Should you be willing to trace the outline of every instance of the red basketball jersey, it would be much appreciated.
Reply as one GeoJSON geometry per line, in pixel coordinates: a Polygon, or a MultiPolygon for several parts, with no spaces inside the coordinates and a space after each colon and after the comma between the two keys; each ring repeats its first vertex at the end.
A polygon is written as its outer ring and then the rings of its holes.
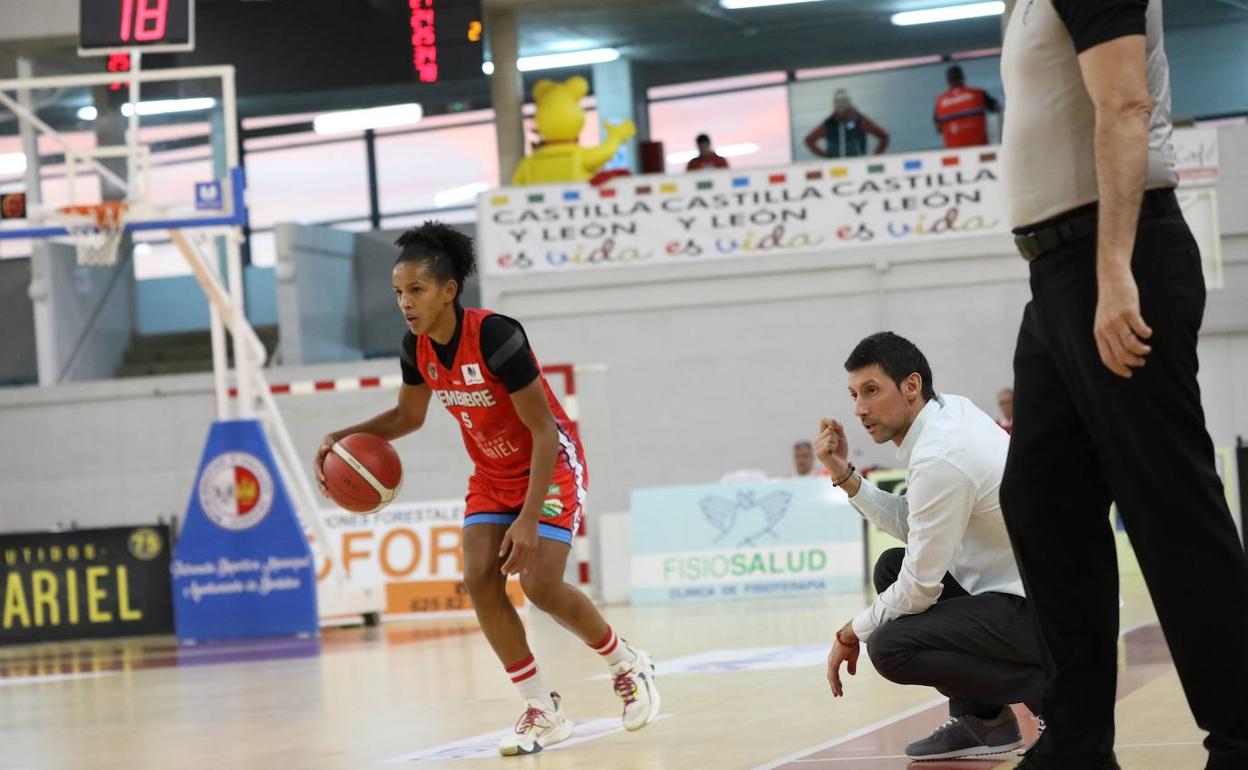
{"type": "MultiPolygon", "coordinates": [[[[416,360],[420,372],[435,396],[459,423],[465,446],[475,466],[475,476],[490,485],[511,489],[527,486],[532,454],[532,435],[517,413],[503,382],[486,367],[480,347],[481,322],[494,313],[484,309],[464,308],[459,343],[452,366],[448,370],[439,360],[428,335],[417,335],[416,360]]],[[[559,452],[552,484],[570,485],[581,491],[588,487],[588,473],[578,435],[543,375],[539,376],[558,430],[559,452]]]]}
{"type": "Polygon", "coordinates": [[[987,94],[981,89],[958,86],[949,89],[936,100],[935,111],[935,118],[940,127],[945,144],[948,148],[986,145],[988,140],[986,114],[988,103],[987,94]]]}

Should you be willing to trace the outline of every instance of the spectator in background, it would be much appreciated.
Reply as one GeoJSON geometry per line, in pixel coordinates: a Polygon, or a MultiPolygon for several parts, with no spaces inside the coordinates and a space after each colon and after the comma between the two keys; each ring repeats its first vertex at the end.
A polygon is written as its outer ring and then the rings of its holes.
{"type": "Polygon", "coordinates": [[[729,164],[727,160],[715,152],[708,134],[699,134],[696,138],[696,143],[699,154],[688,162],[686,170],[693,171],[705,169],[728,168],[729,164]]]}
{"type": "Polygon", "coordinates": [[[805,144],[815,156],[833,158],[867,155],[867,134],[877,137],[878,142],[873,154],[883,154],[890,140],[889,133],[861,113],[853,105],[846,89],[837,89],[834,94],[832,114],[805,137],[805,144]],[[820,148],[817,142],[824,139],[824,149],[820,148]]]}
{"type": "Polygon", "coordinates": [[[794,478],[816,478],[829,476],[829,472],[816,463],[812,442],[803,440],[796,442],[793,446],[794,478]]]}
{"type": "Polygon", "coordinates": [[[1007,433],[1012,432],[1012,427],[1014,416],[1014,391],[1010,388],[1005,388],[1000,391],[998,395],[998,404],[1001,415],[997,422],[1007,433]]]}
{"type": "Polygon", "coordinates": [[[946,76],[949,89],[936,99],[934,113],[935,130],[942,135],[945,147],[950,148],[985,145],[989,143],[986,114],[1000,111],[1000,104],[984,90],[965,86],[965,74],[959,65],[953,65],[947,69],[946,76]]]}

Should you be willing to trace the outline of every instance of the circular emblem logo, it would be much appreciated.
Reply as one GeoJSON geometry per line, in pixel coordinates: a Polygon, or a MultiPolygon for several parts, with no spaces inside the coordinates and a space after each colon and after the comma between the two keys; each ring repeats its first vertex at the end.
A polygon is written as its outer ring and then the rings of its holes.
{"type": "Polygon", "coordinates": [[[128,544],[131,554],[137,559],[144,561],[152,560],[161,554],[163,547],[163,542],[159,533],[154,528],[137,528],[131,532],[128,539],[128,544]]]}
{"type": "Polygon", "coordinates": [[[238,531],[252,528],[264,520],[271,508],[274,486],[268,470],[258,458],[246,452],[226,452],[214,458],[205,468],[199,483],[198,493],[201,507],[208,518],[224,529],[238,531]]]}
{"type": "Polygon", "coordinates": [[[438,371],[436,365],[431,362],[427,364],[426,370],[430,380],[438,380],[438,371]]]}

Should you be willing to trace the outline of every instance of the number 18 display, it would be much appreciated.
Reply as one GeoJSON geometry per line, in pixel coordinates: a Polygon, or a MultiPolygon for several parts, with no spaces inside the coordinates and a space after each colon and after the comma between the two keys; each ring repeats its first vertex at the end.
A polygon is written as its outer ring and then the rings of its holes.
{"type": "Polygon", "coordinates": [[[109,54],[120,49],[140,49],[153,52],[188,51],[194,48],[193,30],[194,0],[80,0],[79,55],[109,54]]]}

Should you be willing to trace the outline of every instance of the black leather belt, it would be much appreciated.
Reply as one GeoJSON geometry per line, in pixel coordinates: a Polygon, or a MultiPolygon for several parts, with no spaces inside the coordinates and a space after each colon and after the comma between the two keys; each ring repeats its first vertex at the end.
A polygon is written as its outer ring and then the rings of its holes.
{"type": "MultiPolygon", "coordinates": [[[[1014,231],[1014,242],[1023,258],[1030,262],[1064,245],[1095,235],[1098,221],[1098,206],[1094,203],[1070,211],[1044,222],[1014,231]]],[[[1147,190],[1143,196],[1140,219],[1144,220],[1182,213],[1173,188],[1147,190]]]]}

